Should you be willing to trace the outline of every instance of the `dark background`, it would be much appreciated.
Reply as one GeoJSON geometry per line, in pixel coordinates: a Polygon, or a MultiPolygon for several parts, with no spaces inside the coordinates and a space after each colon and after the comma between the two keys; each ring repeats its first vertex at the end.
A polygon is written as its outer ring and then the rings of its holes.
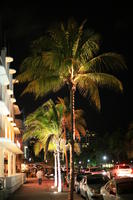
{"type": "MultiPolygon", "coordinates": [[[[61,1],[42,1],[28,2],[20,1],[16,3],[8,2],[1,4],[0,9],[0,47],[5,46],[7,47],[8,55],[14,57],[14,62],[10,65],[17,70],[16,76],[18,74],[20,65],[24,58],[29,55],[29,48],[31,41],[42,35],[47,28],[56,21],[64,21],[73,16],[79,23],[87,17],[86,27],[91,28],[102,35],[102,50],[105,52],[111,51],[119,53],[124,56],[128,69],[117,74],[117,77],[122,81],[124,89],[124,94],[118,94],[112,91],[100,90],[102,108],[100,114],[95,110],[86,99],[84,99],[77,94],[76,97],[77,107],[82,107],[85,111],[88,128],[102,132],[103,131],[111,131],[119,127],[123,128],[127,127],[130,122],[133,118],[133,108],[132,104],[133,100],[132,93],[132,48],[133,36],[131,31],[133,24],[133,15],[131,1],[126,1],[122,2],[112,0],[104,2],[105,1],[81,1],[80,2],[74,1],[69,2],[61,1]]],[[[15,95],[17,102],[25,117],[44,101],[48,99],[51,96],[47,96],[43,99],[35,101],[34,96],[28,94],[22,97],[20,95],[24,87],[23,85],[15,85],[15,95]]],[[[64,87],[58,94],[53,94],[51,98],[56,99],[58,95],[63,96],[69,93],[64,87]]]]}

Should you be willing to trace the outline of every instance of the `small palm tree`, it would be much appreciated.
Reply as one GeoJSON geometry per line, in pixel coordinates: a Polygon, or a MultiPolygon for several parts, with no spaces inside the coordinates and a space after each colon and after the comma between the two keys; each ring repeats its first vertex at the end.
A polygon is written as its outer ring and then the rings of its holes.
{"type": "Polygon", "coordinates": [[[109,87],[121,91],[123,90],[121,82],[117,78],[111,74],[108,74],[109,70],[117,70],[125,68],[125,63],[122,56],[116,53],[111,52],[99,54],[100,46],[100,39],[99,35],[94,32],[84,28],[85,27],[86,19],[79,26],[76,21],[72,19],[69,19],[67,24],[63,23],[59,23],[54,27],[49,29],[47,33],[44,36],[33,42],[31,55],[24,60],[21,67],[21,73],[18,77],[20,82],[27,82],[27,86],[23,93],[29,92],[34,93],[36,97],[44,95],[51,91],[56,92],[67,83],[70,93],[71,117],[72,130],[71,139],[70,173],[70,182],[71,190],[69,195],[69,199],[73,200],[74,173],[74,154],[75,120],[75,115],[74,111],[75,99],[74,99],[76,88],[83,96],[87,96],[89,93],[89,99],[100,111],[100,98],[98,89],[100,85],[101,86],[109,87]]]}
{"type": "MultiPolygon", "coordinates": [[[[38,108],[35,112],[28,116],[25,122],[26,127],[26,131],[23,137],[24,140],[28,139],[32,137],[36,137],[38,140],[38,141],[35,146],[35,151],[37,155],[41,150],[43,148],[44,148],[45,156],[45,160],[48,149],[55,152],[55,169],[56,170],[56,163],[57,165],[56,159],[58,162],[58,190],[60,193],[61,189],[61,179],[60,160],[60,153],[61,133],[61,128],[60,123],[61,125],[62,110],[61,105],[57,108],[52,100],[50,100],[44,104],[43,105],[43,106],[38,108]]],[[[56,175],[55,178],[55,187],[57,184],[57,180],[56,175]]],[[[57,173],[56,172],[56,171],[55,171],[55,176],[57,173]]]]}

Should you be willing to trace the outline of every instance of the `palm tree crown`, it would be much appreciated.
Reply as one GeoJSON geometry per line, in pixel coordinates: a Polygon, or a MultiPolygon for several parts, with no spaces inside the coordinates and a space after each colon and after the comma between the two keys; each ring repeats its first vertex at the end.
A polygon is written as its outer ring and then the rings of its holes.
{"type": "Polygon", "coordinates": [[[98,89],[99,85],[103,86],[112,87],[119,90],[122,90],[122,84],[115,76],[104,73],[109,69],[117,70],[125,68],[125,63],[122,56],[116,53],[109,52],[105,53],[99,55],[100,43],[100,39],[99,35],[87,29],[83,29],[86,21],[85,19],[80,26],[73,20],[71,18],[66,25],[62,23],[55,27],[50,29],[44,36],[33,42],[32,47],[32,54],[24,60],[21,66],[21,73],[18,77],[20,82],[27,82],[28,84],[23,93],[30,92],[34,93],[37,97],[39,96],[43,96],[51,91],[56,91],[61,88],[64,84],[68,84],[69,86],[74,84],[76,88],[78,88],[82,95],[87,95],[89,91],[89,96],[91,100],[96,106],[100,110],[100,101],[98,89]]]}

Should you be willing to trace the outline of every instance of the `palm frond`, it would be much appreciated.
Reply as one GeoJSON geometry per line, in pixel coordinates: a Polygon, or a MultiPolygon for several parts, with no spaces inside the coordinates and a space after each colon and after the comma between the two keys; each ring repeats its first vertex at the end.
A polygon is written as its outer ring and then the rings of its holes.
{"type": "Polygon", "coordinates": [[[83,29],[84,25],[85,24],[87,20],[84,20],[80,26],[78,31],[77,38],[74,42],[72,50],[72,56],[75,57],[79,46],[79,42],[82,34],[83,33],[83,29]]]}
{"type": "Polygon", "coordinates": [[[44,157],[46,158],[47,152],[48,152],[48,148],[50,141],[54,138],[54,134],[52,134],[48,136],[45,146],[45,153],[44,157]]]}
{"type": "Polygon", "coordinates": [[[114,76],[109,74],[103,73],[90,73],[89,76],[89,78],[99,86],[104,87],[111,88],[121,92],[123,91],[123,87],[121,81],[119,80],[114,76]]]}
{"type": "Polygon", "coordinates": [[[104,72],[110,70],[115,71],[124,70],[122,69],[127,69],[125,61],[122,55],[116,53],[110,52],[106,53],[104,53],[98,56],[93,58],[87,63],[80,68],[80,73],[95,72],[104,72]]]}
{"type": "Polygon", "coordinates": [[[94,56],[98,53],[99,49],[99,45],[94,41],[88,40],[83,44],[81,51],[80,58],[81,58],[81,62],[84,64],[93,58],[94,58],[94,56]]]}
{"type": "Polygon", "coordinates": [[[79,91],[81,94],[82,95],[89,98],[91,103],[93,103],[93,106],[94,104],[99,111],[101,107],[100,101],[100,98],[98,88],[96,84],[90,77],[91,76],[84,75],[80,75],[80,77],[77,82],[77,87],[79,91]]]}
{"type": "Polygon", "coordinates": [[[35,156],[38,156],[42,149],[43,148],[41,143],[40,142],[36,142],[34,145],[34,148],[35,156]]]}
{"type": "Polygon", "coordinates": [[[77,129],[79,133],[83,136],[87,135],[86,134],[86,131],[84,127],[80,124],[76,124],[76,131],[77,129]]]}
{"type": "Polygon", "coordinates": [[[51,69],[55,69],[54,70],[59,68],[61,63],[60,60],[59,54],[56,54],[58,53],[54,51],[51,51],[47,52],[43,52],[43,60],[44,64],[46,67],[44,68],[47,68],[51,70],[51,69]]]}
{"type": "Polygon", "coordinates": [[[74,143],[74,151],[75,151],[77,155],[80,155],[81,152],[79,143],[74,143]]]}
{"type": "Polygon", "coordinates": [[[75,138],[79,140],[80,142],[81,138],[79,131],[76,129],[75,130],[75,138]]]}

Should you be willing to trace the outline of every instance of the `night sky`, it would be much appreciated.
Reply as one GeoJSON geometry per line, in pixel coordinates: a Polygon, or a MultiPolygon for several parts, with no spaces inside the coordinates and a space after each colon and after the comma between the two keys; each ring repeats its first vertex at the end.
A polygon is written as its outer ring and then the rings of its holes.
{"type": "MultiPolygon", "coordinates": [[[[113,51],[123,55],[127,64],[128,70],[118,73],[117,77],[122,81],[125,93],[121,94],[108,90],[100,90],[100,92],[102,107],[100,114],[84,99],[78,95],[76,97],[77,102],[77,107],[81,107],[85,109],[88,128],[98,131],[104,131],[113,130],[119,127],[123,128],[128,125],[129,122],[133,120],[133,108],[132,104],[133,100],[132,93],[132,86],[133,82],[132,75],[132,49],[133,37],[131,32],[133,24],[133,15],[131,3],[130,1],[121,2],[112,0],[104,2],[105,1],[80,1],[79,3],[76,1],[59,1],[55,2],[49,1],[45,6],[45,1],[39,1],[26,3],[20,1],[16,4],[11,1],[0,6],[0,48],[6,45],[9,55],[13,57],[15,61],[10,65],[17,70],[16,76],[19,72],[19,66],[24,58],[29,55],[29,48],[31,41],[41,36],[48,27],[56,21],[66,20],[71,17],[73,17],[79,22],[87,18],[86,27],[94,29],[94,30],[102,35],[102,48],[103,52],[113,51]]],[[[29,114],[32,111],[45,100],[49,98],[49,95],[43,99],[35,101],[33,96],[28,94],[22,97],[20,95],[23,89],[23,85],[15,85],[15,96],[20,109],[23,110],[25,115],[29,114]]],[[[57,94],[51,95],[55,100],[57,96],[61,95],[62,97],[69,93],[64,89],[57,94]]]]}

